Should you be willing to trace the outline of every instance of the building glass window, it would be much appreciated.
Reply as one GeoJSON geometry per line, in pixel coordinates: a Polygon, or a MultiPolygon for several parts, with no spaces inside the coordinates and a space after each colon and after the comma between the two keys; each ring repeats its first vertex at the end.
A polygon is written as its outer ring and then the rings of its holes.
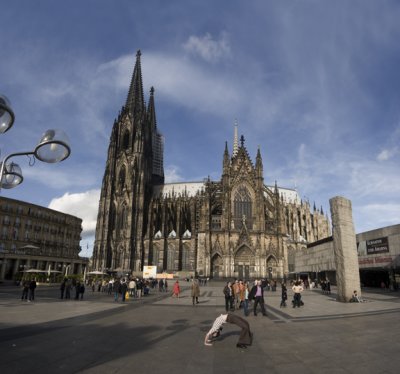
{"type": "Polygon", "coordinates": [[[246,227],[250,229],[252,228],[252,202],[250,194],[248,190],[245,186],[241,186],[236,192],[234,198],[234,227],[240,230],[245,222],[246,227]]]}

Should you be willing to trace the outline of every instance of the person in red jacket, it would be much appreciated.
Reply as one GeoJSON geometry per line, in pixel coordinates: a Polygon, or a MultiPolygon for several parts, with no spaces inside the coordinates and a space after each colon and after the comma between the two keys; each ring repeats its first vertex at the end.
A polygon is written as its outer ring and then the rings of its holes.
{"type": "Polygon", "coordinates": [[[174,285],[173,288],[173,292],[172,297],[176,297],[179,298],[180,292],[180,288],[179,281],[177,280],[174,285]]]}

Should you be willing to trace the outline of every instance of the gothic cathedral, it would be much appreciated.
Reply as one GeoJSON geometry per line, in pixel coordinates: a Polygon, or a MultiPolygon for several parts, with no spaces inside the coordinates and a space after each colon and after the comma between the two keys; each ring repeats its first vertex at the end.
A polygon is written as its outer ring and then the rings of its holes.
{"type": "Polygon", "coordinates": [[[136,61],[126,102],[113,125],[100,197],[92,265],[93,269],[132,273],[139,273],[145,265],[156,265],[158,270],[183,274],[196,274],[200,276],[250,278],[265,277],[280,279],[288,275],[293,269],[294,252],[305,248],[307,244],[326,238],[331,234],[329,221],[321,209],[310,208],[309,202],[300,199],[295,189],[264,185],[263,164],[259,148],[253,165],[244,143],[244,137],[238,138],[235,125],[233,148],[230,155],[227,142],[223,154],[221,180],[215,181],[206,178],[203,182],[164,183],[163,154],[163,137],[157,127],[153,87],[151,91],[147,108],[144,99],[140,55],[140,50],[136,56],[136,61]]]}

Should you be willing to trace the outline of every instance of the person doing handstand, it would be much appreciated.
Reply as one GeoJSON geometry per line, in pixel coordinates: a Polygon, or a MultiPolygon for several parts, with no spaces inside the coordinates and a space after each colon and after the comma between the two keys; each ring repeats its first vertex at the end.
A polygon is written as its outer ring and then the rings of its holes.
{"type": "Polygon", "coordinates": [[[236,345],[239,348],[248,348],[246,347],[252,344],[253,333],[251,333],[249,323],[244,319],[236,315],[229,313],[225,314],[221,314],[214,322],[211,328],[208,332],[205,337],[204,344],[211,347],[213,341],[220,336],[220,333],[222,329],[222,325],[226,323],[231,323],[236,325],[241,328],[239,339],[236,345]]]}

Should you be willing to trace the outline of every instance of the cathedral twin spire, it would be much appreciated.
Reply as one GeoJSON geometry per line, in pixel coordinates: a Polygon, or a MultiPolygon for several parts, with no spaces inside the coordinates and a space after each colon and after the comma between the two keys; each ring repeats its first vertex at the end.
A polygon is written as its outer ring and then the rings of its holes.
{"type": "Polygon", "coordinates": [[[139,148],[146,154],[146,158],[149,162],[151,166],[151,172],[159,184],[164,181],[163,156],[163,138],[161,133],[157,129],[156,113],[154,95],[154,87],[151,87],[149,101],[147,109],[144,97],[143,83],[141,65],[141,52],[139,49],[136,54],[136,60],[132,75],[125,106],[122,111],[131,116],[134,138],[136,133],[136,139],[140,144],[139,148]]]}
{"type": "Polygon", "coordinates": [[[125,108],[133,114],[143,113],[145,110],[145,106],[143,90],[143,85],[141,67],[141,62],[140,58],[141,56],[141,52],[142,51],[138,50],[136,56],[136,61],[127,98],[125,108]]]}

